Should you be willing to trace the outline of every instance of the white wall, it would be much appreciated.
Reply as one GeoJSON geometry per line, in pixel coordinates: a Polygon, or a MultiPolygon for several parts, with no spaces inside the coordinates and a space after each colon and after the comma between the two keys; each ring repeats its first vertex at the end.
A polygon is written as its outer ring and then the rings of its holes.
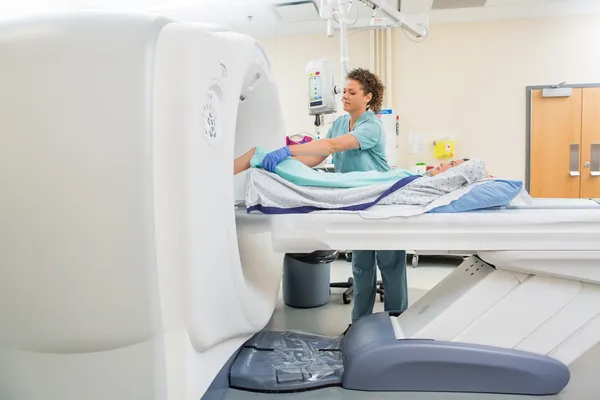
{"type": "MultiPolygon", "coordinates": [[[[490,173],[516,179],[525,179],[526,85],[572,83],[600,83],[600,16],[558,19],[502,21],[431,26],[429,38],[422,43],[411,43],[399,29],[394,31],[393,52],[393,85],[394,102],[401,117],[399,156],[399,167],[408,168],[419,160],[433,163],[432,145],[427,154],[420,156],[408,154],[408,132],[419,131],[426,134],[430,143],[437,137],[452,135],[456,140],[457,157],[481,157],[486,159],[490,173]]],[[[261,39],[270,58],[279,86],[285,121],[289,133],[314,129],[306,108],[306,80],[303,73],[306,63],[313,58],[327,57],[339,62],[339,37],[327,38],[324,33],[315,35],[261,39]]],[[[349,37],[349,53],[352,66],[370,67],[370,47],[369,32],[362,32],[349,37]]]]}
{"type": "MultiPolygon", "coordinates": [[[[287,130],[282,140],[283,145],[285,136],[301,132],[308,132],[315,135],[314,117],[308,115],[308,78],[305,72],[306,65],[313,59],[328,58],[335,62],[336,83],[342,84],[341,79],[340,48],[339,34],[329,39],[325,32],[321,34],[264,38],[259,38],[260,42],[270,61],[279,89],[285,124],[287,130]]],[[[348,52],[351,60],[350,68],[359,66],[369,68],[370,59],[369,32],[359,32],[348,37],[348,52]]],[[[337,116],[343,113],[340,101],[337,116]]],[[[334,115],[326,117],[327,122],[332,122],[334,115]]],[[[321,130],[323,138],[327,131],[327,127],[321,130]]]]}
{"type": "MultiPolygon", "coordinates": [[[[504,21],[433,26],[429,38],[421,44],[410,43],[400,31],[395,30],[394,55],[394,95],[401,117],[400,159],[405,167],[421,157],[407,154],[407,135],[411,130],[424,132],[430,141],[440,136],[452,135],[456,138],[457,157],[483,157],[491,173],[517,179],[525,179],[526,147],[526,86],[539,84],[576,83],[600,83],[600,16],[562,19],[504,21]]],[[[432,153],[425,157],[426,161],[432,161],[432,153]]]]}

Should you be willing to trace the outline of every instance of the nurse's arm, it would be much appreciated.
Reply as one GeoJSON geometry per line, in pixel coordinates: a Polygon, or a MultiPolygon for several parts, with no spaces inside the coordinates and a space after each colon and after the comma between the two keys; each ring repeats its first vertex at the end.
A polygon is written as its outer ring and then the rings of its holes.
{"type": "MultiPolygon", "coordinates": [[[[251,168],[250,162],[256,150],[255,147],[250,150],[244,154],[234,160],[234,175],[245,171],[251,168]]],[[[306,165],[310,167],[314,167],[320,165],[326,158],[326,156],[298,156],[294,158],[306,165]]]]}
{"type": "Polygon", "coordinates": [[[301,162],[311,168],[319,165],[328,157],[326,156],[294,156],[294,160],[295,159],[301,162]]]}
{"type": "Polygon", "coordinates": [[[354,135],[350,134],[346,134],[333,139],[326,138],[302,144],[290,146],[291,155],[296,158],[300,157],[311,156],[315,157],[317,156],[322,157],[321,162],[328,156],[332,154],[360,148],[360,144],[354,135]]]}

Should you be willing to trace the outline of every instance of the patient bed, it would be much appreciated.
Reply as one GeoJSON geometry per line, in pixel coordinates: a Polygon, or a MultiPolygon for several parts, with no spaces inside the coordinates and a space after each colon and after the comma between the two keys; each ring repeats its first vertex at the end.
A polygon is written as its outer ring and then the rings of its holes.
{"type": "MultiPolygon", "coordinates": [[[[404,248],[419,250],[440,250],[440,241],[446,249],[457,250],[490,251],[500,250],[547,251],[571,251],[598,250],[597,236],[600,232],[600,204],[593,200],[577,199],[535,199],[533,204],[509,206],[503,208],[475,211],[467,213],[428,213],[407,217],[395,217],[398,213],[393,209],[408,207],[394,205],[373,207],[363,212],[327,212],[323,211],[307,214],[290,214],[273,216],[273,244],[276,251],[297,252],[307,252],[319,249],[351,248],[356,249],[396,249],[401,242],[404,248]]],[[[238,218],[250,218],[254,216],[244,217],[238,211],[238,218]]]]}
{"type": "MultiPolygon", "coordinates": [[[[600,205],[596,199],[534,199],[532,204],[463,213],[429,214],[407,217],[387,217],[390,208],[404,206],[380,206],[365,213],[318,213],[269,216],[273,221],[273,246],[276,251],[309,252],[319,249],[355,248],[360,249],[396,249],[400,247],[420,250],[459,249],[477,256],[469,258],[447,278],[394,321],[397,338],[415,338],[424,337],[441,340],[453,340],[527,350],[552,355],[568,364],[597,343],[600,335],[600,255],[598,239],[600,232],[600,205]]],[[[237,219],[253,218],[239,211],[237,219]]]]}
{"type": "MultiPolygon", "coordinates": [[[[378,387],[401,391],[399,373],[424,360],[417,357],[403,367],[398,344],[424,345],[433,363],[445,354],[450,365],[458,359],[473,374],[488,373],[492,361],[506,374],[492,381],[470,376],[457,384],[428,377],[416,389],[545,393],[560,391],[568,382],[568,365],[600,341],[600,209],[594,200],[538,201],[532,205],[463,213],[390,217],[390,208],[374,207],[359,213],[324,212],[296,215],[249,214],[233,205],[244,200],[245,173],[232,177],[232,159],[258,144],[274,149],[286,140],[278,93],[266,55],[254,39],[215,27],[179,22],[152,16],[79,13],[3,22],[0,26],[0,178],[3,186],[0,252],[0,371],[0,396],[4,399],[192,399],[207,398],[230,385],[227,369],[266,326],[277,304],[284,253],[332,249],[467,250],[475,254],[400,316],[375,314],[367,324],[349,330],[344,376],[351,377],[362,356],[388,350],[378,387]],[[467,357],[484,353],[492,357],[467,357]]],[[[376,390],[366,384],[355,389],[376,390]]]]}
{"type": "MultiPolygon", "coordinates": [[[[340,344],[338,338],[331,341],[312,336],[307,338],[287,332],[280,333],[262,332],[249,340],[232,366],[227,367],[232,386],[241,389],[269,392],[304,390],[338,384],[345,388],[362,390],[459,391],[548,394],[569,380],[555,366],[544,364],[544,359],[502,359],[503,351],[515,351],[519,358],[524,354],[540,354],[569,365],[600,341],[600,253],[596,239],[600,233],[600,203],[591,199],[534,199],[532,203],[466,213],[428,214],[399,218],[398,213],[386,205],[364,212],[321,212],[267,216],[273,227],[273,246],[276,251],[307,252],[344,246],[363,249],[396,249],[400,245],[414,249],[437,250],[442,242],[445,248],[463,249],[476,255],[468,258],[445,279],[400,315],[375,314],[356,323],[340,344]],[[297,357],[286,356],[284,363],[276,356],[292,349],[299,353],[297,357]],[[321,367],[317,372],[303,366],[308,358],[321,367]],[[348,354],[339,360],[331,349],[340,348],[348,354]],[[558,385],[552,389],[540,380],[541,375],[558,385]],[[312,350],[310,344],[318,342],[321,351],[312,350]],[[490,350],[501,358],[492,357],[480,349],[490,350]],[[450,367],[442,367],[449,356],[452,360],[450,367]],[[489,368],[494,371],[492,375],[479,374],[489,368]],[[461,347],[466,353],[451,353],[461,347]],[[423,337],[436,342],[422,342],[423,337]],[[453,343],[459,347],[444,347],[453,343]]],[[[253,217],[240,210],[236,217],[249,223],[253,217]]]]}

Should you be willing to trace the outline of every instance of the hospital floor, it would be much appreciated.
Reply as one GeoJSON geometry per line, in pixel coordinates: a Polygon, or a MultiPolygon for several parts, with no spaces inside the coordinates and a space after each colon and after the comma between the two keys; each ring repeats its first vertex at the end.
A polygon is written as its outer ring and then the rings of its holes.
{"type": "MultiPolygon", "coordinates": [[[[600,346],[598,346],[571,366],[571,382],[558,396],[528,396],[445,393],[378,392],[374,393],[350,391],[339,388],[329,388],[293,394],[260,394],[229,389],[224,400],[253,400],[257,399],[274,400],[286,399],[299,400],[332,400],[336,399],[353,400],[459,400],[525,400],[541,398],[551,400],[593,400],[600,399],[600,346]]],[[[332,289],[330,301],[327,305],[313,309],[296,309],[286,306],[280,296],[277,308],[267,328],[275,330],[286,330],[302,331],[329,336],[342,334],[349,324],[352,304],[344,305],[342,299],[343,289],[332,289]]],[[[460,260],[448,258],[429,258],[421,257],[418,268],[407,267],[409,290],[409,303],[413,303],[446,276],[459,264],[460,260]]],[[[351,275],[351,263],[342,259],[333,263],[331,270],[331,282],[346,281],[351,275]]],[[[377,297],[374,312],[383,311],[383,305],[377,297]]]]}

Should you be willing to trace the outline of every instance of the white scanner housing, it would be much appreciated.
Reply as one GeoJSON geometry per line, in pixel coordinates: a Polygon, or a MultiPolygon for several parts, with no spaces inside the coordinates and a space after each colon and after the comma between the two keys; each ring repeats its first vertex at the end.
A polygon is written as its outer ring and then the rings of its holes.
{"type": "Polygon", "coordinates": [[[233,159],[256,145],[279,148],[285,137],[277,89],[264,54],[254,39],[213,27],[145,16],[81,13],[0,23],[0,319],[0,399],[5,400],[197,400],[224,385],[217,374],[248,338],[266,326],[276,306],[284,253],[334,249],[466,250],[474,254],[399,316],[390,318],[396,339],[420,338],[495,346],[549,355],[570,365],[600,343],[600,204],[590,199],[560,199],[507,209],[491,209],[473,213],[428,213],[408,218],[379,218],[374,208],[371,217],[348,213],[314,213],[271,216],[234,211],[234,202],[244,199],[244,174],[233,176],[233,159]]]}
{"type": "Polygon", "coordinates": [[[117,400],[200,399],[223,364],[250,335],[264,327],[271,316],[278,293],[283,255],[272,253],[269,228],[261,217],[235,224],[234,198],[244,199],[243,174],[237,177],[237,196],[234,192],[233,159],[256,145],[279,147],[285,137],[277,89],[264,53],[251,37],[147,16],[99,14],[73,14],[0,23],[0,269],[0,395],[5,400],[56,399],[117,400]]]}

